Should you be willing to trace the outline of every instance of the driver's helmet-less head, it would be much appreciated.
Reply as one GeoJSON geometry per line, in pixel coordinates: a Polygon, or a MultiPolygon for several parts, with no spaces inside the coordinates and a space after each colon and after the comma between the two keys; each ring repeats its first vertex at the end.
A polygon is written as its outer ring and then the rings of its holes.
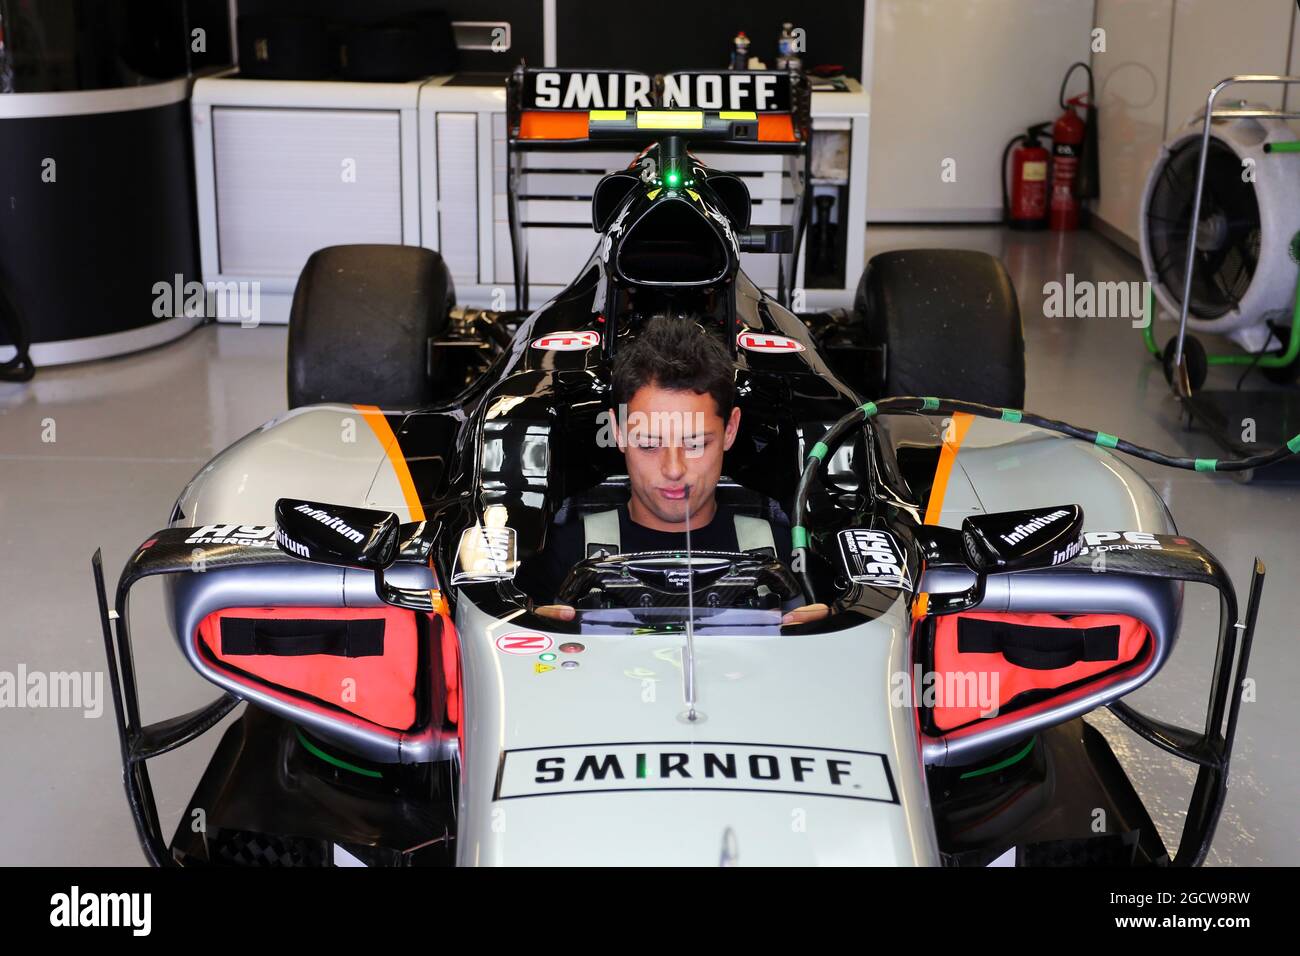
{"type": "Polygon", "coordinates": [[[631,340],[621,345],[614,363],[612,377],[614,402],[620,406],[626,406],[641,387],[652,384],[667,390],[707,393],[714,399],[718,416],[726,421],[735,403],[734,364],[723,343],[693,318],[659,315],[648,320],[631,340]]]}
{"type": "Polygon", "coordinates": [[[723,455],[735,440],[740,415],[735,406],[734,366],[726,348],[694,321],[674,318],[652,319],[641,332],[620,350],[613,367],[613,415],[618,425],[630,486],[629,516],[638,523],[662,531],[684,530],[694,515],[706,523],[715,511],[714,495],[722,470],[723,455]]]}

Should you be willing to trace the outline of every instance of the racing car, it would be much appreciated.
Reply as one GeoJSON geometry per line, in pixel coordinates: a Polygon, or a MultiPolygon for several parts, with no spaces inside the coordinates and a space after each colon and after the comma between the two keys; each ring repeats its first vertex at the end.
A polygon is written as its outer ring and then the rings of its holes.
{"type": "MultiPolygon", "coordinates": [[[[1258,563],[1244,608],[1218,560],[1178,530],[1158,494],[1101,439],[1085,443],[1023,415],[1023,344],[1016,295],[999,260],[973,251],[911,250],[872,258],[852,309],[801,315],[748,279],[742,255],[780,256],[792,264],[799,228],[753,225],[746,181],[700,158],[749,149],[788,149],[797,180],[809,130],[799,74],[775,74],[776,112],[647,107],[544,111],[534,95],[542,71],[517,70],[507,94],[512,147],[567,149],[594,142],[627,146],[630,164],[601,178],[592,198],[593,253],[568,287],[537,310],[493,311],[457,306],[450,275],[436,251],[402,246],[334,246],[314,253],[297,283],[289,332],[288,410],[215,456],[180,493],[166,525],[132,552],[110,600],[98,551],[93,561],[130,806],[146,857],[155,865],[777,865],[1200,864],[1223,805],[1238,707],[1264,572],[1258,563]],[[607,441],[611,365],[654,319],[667,316],[719,340],[733,360],[741,430],[725,457],[717,494],[734,513],[789,529],[790,549],[593,551],[571,569],[558,596],[573,619],[547,617],[519,574],[559,529],[627,501],[628,479],[619,447],[607,441]],[[1203,729],[1184,729],[1142,714],[1123,699],[1156,676],[1176,645],[1186,582],[1220,593],[1219,650],[1203,729]],[[133,659],[128,596],[139,580],[163,576],[170,623],[183,658],[222,695],[190,715],[143,725],[133,659]],[[1082,717],[1100,707],[1199,773],[1179,846],[1167,846],[1104,736],[1082,717]],[[147,763],[217,726],[238,708],[170,839],[153,798],[147,763]],[[783,624],[783,610],[817,601],[829,610],[818,620],[783,624]]],[[[519,302],[526,296],[525,259],[516,254],[519,302]]]]}

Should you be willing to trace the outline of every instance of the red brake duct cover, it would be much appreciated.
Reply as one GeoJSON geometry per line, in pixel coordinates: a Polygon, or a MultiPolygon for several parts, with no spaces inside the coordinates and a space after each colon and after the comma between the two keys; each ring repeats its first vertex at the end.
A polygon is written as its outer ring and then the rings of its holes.
{"type": "Polygon", "coordinates": [[[414,612],[393,607],[359,608],[317,607],[285,607],[277,608],[226,608],[207,615],[198,627],[199,637],[212,657],[271,684],[296,691],[341,708],[378,725],[397,730],[409,729],[416,718],[415,687],[418,663],[418,641],[414,612]],[[223,654],[220,622],[226,618],[283,621],[384,621],[382,654],[354,657],[323,653],[283,656],[272,654],[223,654]]]}
{"type": "MultiPolygon", "coordinates": [[[[933,667],[937,688],[935,705],[930,709],[935,725],[944,732],[981,719],[985,709],[980,701],[944,700],[944,689],[978,687],[980,692],[990,691],[984,699],[996,698],[999,711],[1022,693],[1061,688],[1139,660],[1148,644],[1148,627],[1135,617],[1113,614],[1088,614],[1065,617],[1042,613],[968,613],[938,616],[935,620],[933,667]],[[1023,666],[1010,660],[1001,651],[977,652],[959,650],[959,632],[961,620],[1005,625],[1018,633],[1018,648],[1010,653],[1016,658],[1038,654],[1033,646],[1035,634],[1025,629],[1039,629],[1038,637],[1043,644],[1077,637],[1081,647],[1083,632],[1105,632],[1113,649],[1106,649],[1102,659],[1081,660],[1054,667],[1050,658],[1035,660],[1036,666],[1023,666]],[[1044,633],[1049,629],[1057,634],[1044,633]]],[[[996,633],[995,629],[984,627],[985,634],[996,633]]]]}

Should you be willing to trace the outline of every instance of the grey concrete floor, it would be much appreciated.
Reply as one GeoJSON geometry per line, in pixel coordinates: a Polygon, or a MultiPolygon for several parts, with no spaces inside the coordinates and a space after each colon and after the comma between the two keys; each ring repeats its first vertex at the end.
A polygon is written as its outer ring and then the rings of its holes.
{"type": "MultiPolygon", "coordinates": [[[[133,548],[164,523],[181,487],[209,457],[284,408],[285,328],[208,327],[166,347],[116,360],[43,370],[31,384],[0,387],[0,672],[104,671],[103,652],[90,575],[90,555],[101,545],[110,585],[133,548]]],[[[1300,822],[1295,815],[1300,769],[1290,746],[1300,720],[1300,660],[1292,601],[1300,567],[1300,489],[1139,465],[1173,512],[1182,532],[1206,544],[1229,568],[1243,594],[1253,556],[1262,556],[1270,573],[1251,670],[1258,692],[1243,710],[1228,800],[1208,861],[1213,865],[1300,864],[1300,822]]],[[[1186,431],[1164,381],[1127,319],[1045,318],[1043,285],[1072,271],[1078,280],[1139,280],[1137,264],[1094,235],[1016,235],[996,227],[882,228],[868,230],[869,252],[923,245],[984,249],[1005,259],[1021,298],[1028,350],[1028,408],[1157,448],[1209,456],[1217,453],[1205,435],[1186,431]]],[[[133,864],[143,862],[123,796],[117,741],[106,685],[100,717],[69,709],[0,708],[0,864],[133,864]]],[[[136,660],[146,722],[184,712],[213,698],[217,691],[187,668],[163,623],[160,588],[145,583],[133,603],[136,660]]],[[[1215,606],[1201,589],[1189,588],[1182,640],[1161,675],[1131,698],[1143,709],[1166,719],[1199,725],[1213,656],[1215,606]]],[[[1148,803],[1168,845],[1175,844],[1194,775],[1102,714],[1088,718],[1105,732],[1148,803]]],[[[152,763],[160,813],[170,833],[220,736],[218,731],[152,763]]],[[[1172,332],[1165,322],[1157,334],[1162,343],[1172,332]]]]}

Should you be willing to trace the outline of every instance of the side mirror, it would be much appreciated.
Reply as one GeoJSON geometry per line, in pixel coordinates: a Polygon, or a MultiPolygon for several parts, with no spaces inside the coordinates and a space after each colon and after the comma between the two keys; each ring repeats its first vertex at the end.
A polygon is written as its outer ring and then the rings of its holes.
{"type": "Polygon", "coordinates": [[[294,557],[313,562],[382,572],[396,561],[400,543],[400,524],[397,516],[390,512],[314,502],[297,499],[281,498],[275,503],[276,539],[280,549],[294,557]]]}
{"type": "Polygon", "coordinates": [[[1076,504],[1063,506],[971,516],[964,519],[962,526],[962,540],[967,560],[972,570],[980,574],[1004,573],[1058,565],[1077,556],[1082,548],[1083,509],[1076,504]]]}
{"type": "Polygon", "coordinates": [[[281,550],[292,556],[308,561],[373,571],[376,593],[383,602],[396,606],[421,611],[434,611],[436,592],[417,588],[398,587],[386,582],[384,573],[396,560],[402,546],[400,521],[395,513],[294,499],[282,498],[276,502],[276,540],[281,550]]]}
{"type": "MultiPolygon", "coordinates": [[[[948,614],[967,610],[980,604],[984,600],[987,576],[1050,567],[1072,560],[1082,549],[1083,509],[1076,504],[965,517],[960,534],[960,561],[977,575],[975,582],[967,591],[931,595],[929,606],[933,614],[948,614]]],[[[956,563],[956,544],[954,540],[946,545],[948,563],[956,563]]]]}

